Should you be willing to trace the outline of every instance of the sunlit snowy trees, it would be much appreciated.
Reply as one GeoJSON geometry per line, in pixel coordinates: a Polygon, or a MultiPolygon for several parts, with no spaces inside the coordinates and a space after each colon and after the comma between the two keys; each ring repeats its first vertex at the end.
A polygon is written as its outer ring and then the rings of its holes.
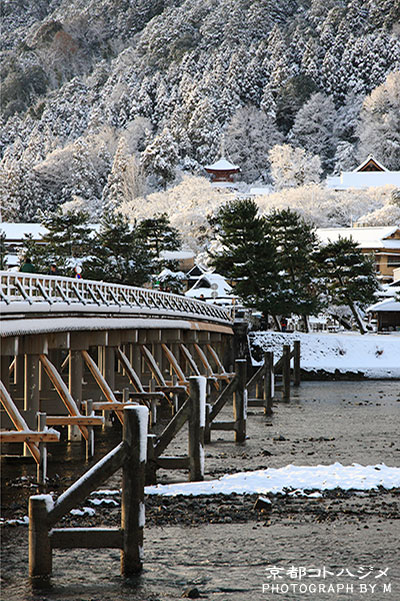
{"type": "Polygon", "coordinates": [[[385,82],[371,93],[364,102],[360,117],[360,123],[358,130],[360,140],[359,157],[364,158],[372,153],[390,170],[400,170],[400,71],[390,74],[385,82]]]}
{"type": "Polygon", "coordinates": [[[296,187],[302,186],[309,183],[319,182],[321,173],[321,162],[318,155],[311,155],[301,148],[296,148],[287,144],[276,145],[270,150],[268,155],[271,166],[271,173],[272,179],[277,189],[296,187]]]}

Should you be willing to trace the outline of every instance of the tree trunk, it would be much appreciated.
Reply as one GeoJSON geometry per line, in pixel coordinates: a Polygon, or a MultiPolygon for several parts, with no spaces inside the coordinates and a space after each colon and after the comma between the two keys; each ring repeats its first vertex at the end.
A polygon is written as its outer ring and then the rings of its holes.
{"type": "Polygon", "coordinates": [[[274,324],[275,324],[276,331],[277,331],[281,332],[282,330],[281,325],[279,320],[275,314],[272,315],[272,316],[274,324]]]}
{"type": "Polygon", "coordinates": [[[307,315],[303,315],[302,317],[304,325],[304,329],[306,333],[310,333],[309,320],[307,315]]]}
{"type": "Polygon", "coordinates": [[[365,334],[366,332],[366,328],[365,330],[364,325],[353,302],[349,301],[349,306],[356,321],[358,327],[361,334],[365,334]]]}

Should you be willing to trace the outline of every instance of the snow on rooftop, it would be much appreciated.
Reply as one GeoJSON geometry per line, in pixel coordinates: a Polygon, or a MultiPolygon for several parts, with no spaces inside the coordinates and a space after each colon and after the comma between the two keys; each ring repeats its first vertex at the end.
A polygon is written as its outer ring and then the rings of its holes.
{"type": "Polygon", "coordinates": [[[215,292],[217,297],[232,297],[232,288],[225,279],[221,275],[213,273],[204,273],[197,281],[192,288],[190,288],[184,295],[198,299],[201,294],[206,298],[214,298],[212,293],[215,292]]]}
{"type": "Polygon", "coordinates": [[[160,258],[166,260],[183,260],[190,259],[194,258],[195,254],[193,251],[189,250],[179,250],[173,251],[165,250],[160,252],[160,258]]]}
{"type": "Polygon", "coordinates": [[[32,235],[34,240],[40,239],[43,235],[47,233],[48,229],[38,223],[22,223],[0,222],[0,231],[4,232],[6,236],[6,241],[17,240],[23,240],[26,234],[32,235]]]}
{"type": "MultiPolygon", "coordinates": [[[[0,231],[4,232],[6,236],[6,241],[23,241],[26,235],[31,235],[34,240],[38,240],[48,232],[47,228],[39,223],[22,223],[4,222],[0,222],[0,231]]],[[[100,227],[100,224],[87,224],[88,229],[98,231],[100,227]]]]}
{"type": "Polygon", "coordinates": [[[222,158],[217,161],[211,165],[204,166],[206,170],[224,171],[235,170],[239,170],[239,166],[235,165],[234,165],[224,158],[222,158]]]}
{"type": "Polygon", "coordinates": [[[400,249],[400,239],[387,239],[400,229],[398,226],[386,226],[384,227],[372,227],[322,228],[318,228],[316,232],[318,237],[323,243],[336,242],[341,237],[351,238],[363,248],[391,248],[400,249]]]}
{"type": "MultiPolygon", "coordinates": [[[[394,298],[389,298],[374,304],[368,307],[367,312],[400,312],[400,301],[396,301],[394,298]]],[[[399,351],[400,354],[400,348],[399,351]]]]}

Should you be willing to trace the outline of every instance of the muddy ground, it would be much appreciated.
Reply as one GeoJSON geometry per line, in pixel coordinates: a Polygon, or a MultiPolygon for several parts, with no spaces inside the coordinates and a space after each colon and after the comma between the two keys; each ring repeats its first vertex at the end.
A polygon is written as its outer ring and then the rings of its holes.
{"type": "MultiPolygon", "coordinates": [[[[120,599],[136,601],[165,601],[188,596],[221,601],[242,601],[264,599],[304,600],[366,599],[400,601],[399,543],[400,539],[400,492],[379,490],[364,493],[334,490],[318,498],[297,497],[286,494],[269,496],[272,502],[270,510],[255,509],[256,495],[237,495],[192,498],[151,496],[146,500],[145,570],[137,581],[124,581],[119,575],[119,553],[115,550],[54,551],[52,589],[42,592],[33,591],[28,581],[27,526],[9,525],[2,526],[2,600],[101,601],[120,599]],[[306,567],[306,575],[301,580],[291,577],[289,568],[306,567]],[[280,568],[281,579],[269,579],[271,565],[280,568]],[[312,585],[326,587],[315,590],[312,585]]],[[[399,415],[400,403],[400,382],[303,382],[289,403],[276,402],[273,418],[265,418],[261,409],[249,409],[246,443],[234,444],[232,432],[212,432],[212,443],[206,447],[205,464],[206,480],[234,472],[284,466],[288,464],[309,465],[344,463],[400,465],[399,415]]],[[[22,517],[27,514],[27,497],[36,492],[32,466],[6,462],[2,468],[3,519],[22,517]]],[[[80,444],[70,447],[55,446],[50,462],[49,491],[59,494],[89,466],[81,459],[80,444]]],[[[116,506],[97,507],[93,517],[67,517],[59,525],[85,526],[90,525],[117,526],[120,519],[119,496],[115,495],[116,506]]],[[[187,452],[187,433],[183,431],[167,452],[174,455],[187,452]]],[[[100,435],[97,446],[98,457],[120,437],[117,427],[105,441],[100,435]]],[[[187,479],[186,473],[159,471],[159,482],[169,482],[187,479]]],[[[121,476],[117,473],[103,488],[119,489],[121,476]]],[[[230,408],[220,417],[229,419],[230,408]]]]}

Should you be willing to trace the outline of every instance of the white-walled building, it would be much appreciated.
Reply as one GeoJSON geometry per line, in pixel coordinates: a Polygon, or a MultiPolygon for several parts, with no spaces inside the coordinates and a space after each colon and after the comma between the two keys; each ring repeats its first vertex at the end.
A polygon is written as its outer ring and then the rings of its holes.
{"type": "Polygon", "coordinates": [[[351,188],[356,189],[364,189],[372,187],[379,187],[389,185],[400,186],[400,171],[390,171],[381,163],[371,155],[353,171],[343,171],[340,176],[331,176],[327,177],[327,186],[329,189],[342,190],[346,190],[351,188]]]}

